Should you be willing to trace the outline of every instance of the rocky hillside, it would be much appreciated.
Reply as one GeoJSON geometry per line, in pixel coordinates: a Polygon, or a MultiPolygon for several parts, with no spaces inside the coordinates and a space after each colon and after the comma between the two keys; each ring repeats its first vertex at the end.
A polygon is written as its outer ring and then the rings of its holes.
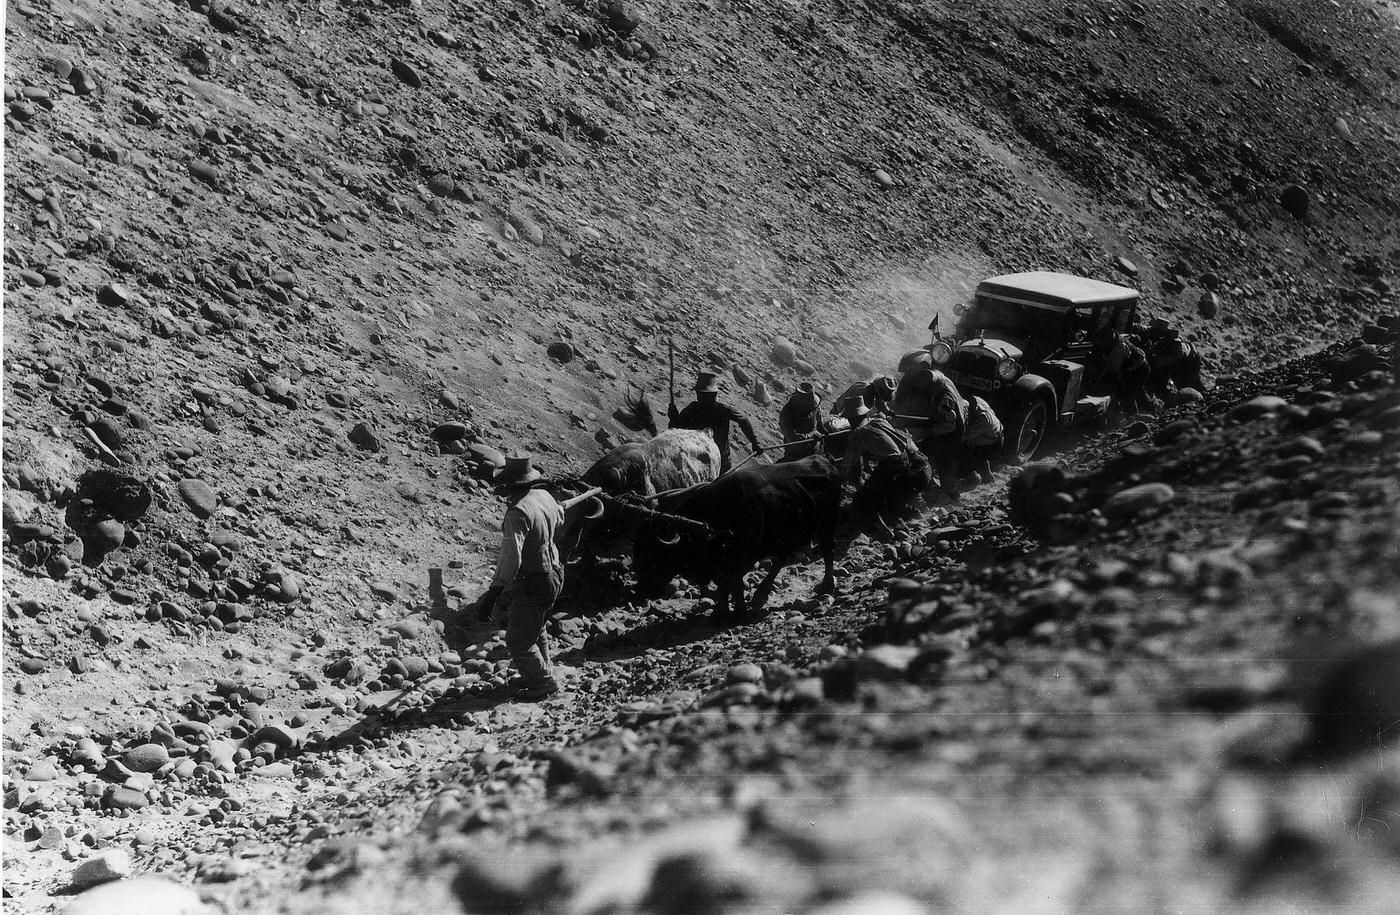
{"type": "MultiPolygon", "coordinates": [[[[731,370],[730,393],[771,437],[776,403],[800,378],[840,386],[928,339],[924,326],[989,272],[1045,267],[1136,284],[1152,313],[1172,315],[1226,377],[1347,337],[1395,306],[1399,41],[1394,7],[1384,3],[851,3],[202,3],[20,1],[6,15],[4,475],[7,865],[5,890],[40,908],[97,850],[128,849],[141,869],[227,880],[249,906],[274,908],[289,874],[263,863],[336,834],[338,815],[439,772],[463,753],[492,773],[496,758],[549,742],[556,710],[468,709],[479,718],[396,737],[362,734],[364,715],[410,687],[459,698],[500,678],[499,644],[451,629],[458,607],[481,588],[501,508],[477,477],[500,452],[533,451],[549,471],[581,470],[606,444],[632,434],[611,416],[631,388],[665,400],[667,337],[677,340],[680,384],[707,364],[731,370]]],[[[578,681],[574,728],[592,727],[690,672],[745,657],[747,637],[670,629],[680,605],[615,607],[580,594],[556,625],[578,681]],[[629,648],[689,645],[679,657],[629,648]]],[[[422,805],[378,804],[384,836],[422,805]]]]}

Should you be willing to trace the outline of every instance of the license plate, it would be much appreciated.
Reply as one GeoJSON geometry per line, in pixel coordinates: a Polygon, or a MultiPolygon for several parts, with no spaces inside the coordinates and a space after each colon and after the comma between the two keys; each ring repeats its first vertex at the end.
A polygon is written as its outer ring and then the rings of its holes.
{"type": "Polygon", "coordinates": [[[976,390],[985,391],[994,391],[1000,387],[1000,381],[986,380],[960,372],[951,371],[947,373],[955,384],[976,390]]]}

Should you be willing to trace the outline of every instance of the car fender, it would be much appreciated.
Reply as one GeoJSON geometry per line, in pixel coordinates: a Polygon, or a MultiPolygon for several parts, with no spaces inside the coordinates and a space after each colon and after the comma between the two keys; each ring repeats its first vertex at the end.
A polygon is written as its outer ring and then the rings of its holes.
{"type": "Polygon", "coordinates": [[[1052,383],[1045,377],[1031,373],[1026,373],[1017,378],[1013,383],[1009,385],[1007,393],[1012,401],[1018,403],[1027,403],[1039,395],[1048,398],[1052,421],[1059,413],[1058,396],[1052,383]]]}

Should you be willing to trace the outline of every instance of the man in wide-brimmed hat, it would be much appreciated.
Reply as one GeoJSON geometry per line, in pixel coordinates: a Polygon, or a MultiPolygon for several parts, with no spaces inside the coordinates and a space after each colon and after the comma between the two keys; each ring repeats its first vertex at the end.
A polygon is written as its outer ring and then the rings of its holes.
{"type": "Polygon", "coordinates": [[[872,411],[863,398],[853,398],[846,403],[843,415],[851,424],[842,470],[847,480],[860,486],[851,501],[852,514],[875,538],[888,541],[894,536],[883,517],[884,512],[900,508],[930,485],[932,477],[930,462],[904,430],[897,429],[885,415],[872,411]]]}
{"type": "Polygon", "coordinates": [[[494,619],[506,634],[506,644],[519,677],[517,697],[528,700],[542,699],[559,691],[559,686],[553,675],[545,630],[546,620],[563,587],[564,571],[555,538],[566,517],[564,507],[540,485],[543,476],[528,456],[510,457],[492,480],[497,491],[509,503],[502,525],[502,538],[495,575],[477,610],[483,622],[494,619]]]}
{"type": "Polygon", "coordinates": [[[750,443],[752,450],[757,451],[760,447],[754,428],[748,419],[731,407],[718,401],[719,377],[716,372],[700,372],[695,386],[696,400],[680,411],[674,402],[669,405],[668,413],[671,428],[689,429],[709,431],[715,440],[721,455],[721,474],[731,467],[729,440],[731,423],[737,424],[750,443]]]}
{"type": "Polygon", "coordinates": [[[784,450],[783,460],[795,460],[816,454],[820,443],[811,440],[816,436],[828,432],[828,426],[820,410],[820,397],[812,383],[802,382],[781,409],[779,417],[779,427],[785,443],[791,443],[784,450]]]}

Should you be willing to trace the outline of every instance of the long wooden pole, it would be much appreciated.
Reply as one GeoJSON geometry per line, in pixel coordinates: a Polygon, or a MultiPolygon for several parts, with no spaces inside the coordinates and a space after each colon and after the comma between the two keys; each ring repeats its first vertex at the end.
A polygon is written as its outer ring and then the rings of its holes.
{"type": "Polygon", "coordinates": [[[674,363],[675,350],[674,337],[668,338],[669,362],[669,389],[670,403],[673,407],[676,401],[675,394],[675,361],[674,363]]]}

